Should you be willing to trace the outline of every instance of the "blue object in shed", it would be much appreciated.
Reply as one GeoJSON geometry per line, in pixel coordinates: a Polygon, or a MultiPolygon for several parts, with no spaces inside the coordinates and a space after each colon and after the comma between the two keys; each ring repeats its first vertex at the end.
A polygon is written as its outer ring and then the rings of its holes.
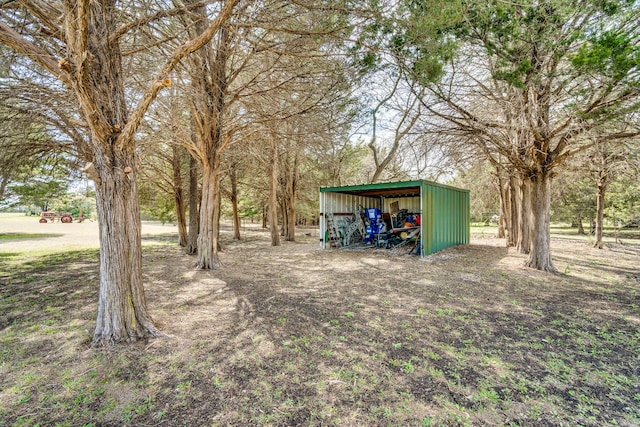
{"type": "Polygon", "coordinates": [[[370,209],[366,209],[368,219],[373,220],[377,220],[380,215],[381,215],[381,211],[379,209],[375,208],[368,208],[370,209]]]}
{"type": "Polygon", "coordinates": [[[366,209],[366,213],[369,223],[366,228],[366,235],[364,239],[364,244],[373,244],[377,239],[377,237],[381,230],[384,225],[384,221],[382,219],[382,213],[380,209],[374,208],[366,209]]]}
{"type": "MultiPolygon", "coordinates": [[[[469,243],[470,231],[470,203],[469,190],[462,189],[425,180],[381,183],[320,188],[320,217],[329,213],[347,215],[357,212],[360,207],[374,207],[379,211],[389,215],[389,228],[403,228],[405,221],[398,222],[401,213],[412,214],[415,226],[420,227],[419,243],[416,248],[422,257],[449,247],[469,243]]],[[[325,235],[326,221],[321,221],[320,227],[321,235],[325,235]]],[[[377,220],[377,213],[373,214],[376,218],[376,224],[384,224],[383,220],[377,220]]],[[[326,242],[321,239],[321,247],[326,248],[326,242]]],[[[371,219],[369,211],[366,218],[371,219]]]]}

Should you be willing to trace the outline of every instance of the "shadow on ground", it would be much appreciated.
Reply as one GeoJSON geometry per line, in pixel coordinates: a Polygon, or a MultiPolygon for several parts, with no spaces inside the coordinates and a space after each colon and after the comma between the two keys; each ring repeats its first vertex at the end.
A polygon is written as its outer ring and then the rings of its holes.
{"type": "Polygon", "coordinates": [[[319,250],[313,237],[271,248],[267,234],[249,232],[242,241],[223,240],[222,269],[212,272],[192,270],[194,259],[168,243],[176,236],[145,237],[144,266],[146,290],[152,315],[167,337],[104,350],[88,348],[97,297],[97,253],[90,251],[40,259],[18,267],[3,278],[0,312],[3,378],[0,383],[0,418],[16,424],[177,425],[333,425],[337,426],[392,425],[633,425],[640,422],[635,409],[640,399],[638,360],[640,349],[637,255],[618,248],[598,252],[557,242],[555,261],[564,274],[550,275],[523,268],[522,258],[488,238],[464,247],[451,248],[420,260],[413,256],[391,256],[386,250],[319,250]]]}

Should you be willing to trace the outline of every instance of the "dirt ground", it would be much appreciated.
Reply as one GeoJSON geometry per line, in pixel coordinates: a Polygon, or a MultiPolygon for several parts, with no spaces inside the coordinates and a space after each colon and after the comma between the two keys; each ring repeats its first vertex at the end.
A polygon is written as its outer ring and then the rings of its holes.
{"type": "Polygon", "coordinates": [[[241,241],[232,241],[229,228],[223,229],[222,269],[210,272],[193,270],[193,259],[175,246],[175,229],[152,224],[143,225],[145,283],[149,309],[165,337],[106,349],[90,348],[97,297],[97,224],[30,224],[21,229],[0,217],[0,235],[10,232],[60,234],[56,236],[0,240],[0,426],[68,425],[103,426],[129,425],[312,426],[473,426],[640,425],[640,241],[629,241],[597,250],[577,240],[565,238],[553,241],[554,262],[562,274],[552,275],[523,268],[524,256],[504,247],[502,240],[475,235],[470,245],[451,248],[422,259],[381,249],[320,250],[316,230],[300,230],[298,241],[270,247],[268,231],[246,226],[241,241]]]}

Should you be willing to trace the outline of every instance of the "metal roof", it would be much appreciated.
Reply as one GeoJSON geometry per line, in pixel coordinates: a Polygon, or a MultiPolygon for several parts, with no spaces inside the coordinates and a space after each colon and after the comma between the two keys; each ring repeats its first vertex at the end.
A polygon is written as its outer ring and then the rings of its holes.
{"type": "Polygon", "coordinates": [[[413,181],[387,182],[380,183],[356,185],[332,187],[321,187],[319,192],[330,192],[347,194],[370,197],[410,197],[419,196],[422,186],[432,186],[450,189],[460,191],[469,192],[469,190],[462,189],[441,184],[425,180],[415,180],[413,181]]]}

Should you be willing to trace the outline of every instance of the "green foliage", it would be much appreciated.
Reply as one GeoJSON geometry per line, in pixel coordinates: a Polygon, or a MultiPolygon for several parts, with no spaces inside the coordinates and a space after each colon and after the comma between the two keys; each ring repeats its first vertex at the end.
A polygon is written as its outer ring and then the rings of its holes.
{"type": "Polygon", "coordinates": [[[148,203],[143,206],[142,211],[146,216],[159,221],[163,224],[168,223],[175,222],[176,218],[175,203],[173,198],[164,194],[158,194],[151,203],[148,203]]]}
{"type": "Polygon", "coordinates": [[[260,209],[252,205],[248,205],[239,210],[239,213],[240,217],[253,219],[254,218],[260,213],[260,209]]]}
{"type": "Polygon", "coordinates": [[[452,59],[457,43],[455,39],[448,36],[449,31],[460,23],[464,15],[463,2],[459,0],[446,1],[430,0],[407,0],[399,10],[398,17],[395,27],[396,32],[392,40],[391,46],[392,50],[412,71],[414,78],[423,83],[436,81],[443,75],[443,64],[452,59]],[[409,19],[404,19],[405,15],[409,19]]]}
{"type": "Polygon", "coordinates": [[[570,4],[563,0],[547,0],[543,2],[531,1],[513,2],[465,1],[465,19],[460,21],[452,33],[460,40],[480,44],[496,62],[491,72],[494,79],[504,81],[517,88],[523,88],[529,85],[539,83],[539,78],[545,78],[547,72],[538,58],[553,58],[558,61],[567,56],[573,69],[566,67],[561,71],[565,74],[598,74],[619,81],[638,68],[639,50],[636,41],[635,26],[625,26],[624,21],[634,9],[634,1],[613,1],[585,0],[570,4]]]}
{"type": "Polygon", "coordinates": [[[142,218],[148,220],[157,220],[162,222],[162,224],[176,222],[175,200],[172,193],[164,186],[157,186],[157,182],[162,180],[153,175],[146,175],[144,179],[140,181],[139,190],[139,194],[141,214],[142,218]]]}
{"type": "MultiPolygon", "coordinates": [[[[245,197],[241,197],[238,201],[238,213],[241,218],[248,219],[254,219],[260,215],[261,210],[254,202],[251,198],[245,197]]],[[[232,214],[230,204],[229,205],[226,214],[230,216],[232,214]]]]}
{"type": "MultiPolygon", "coordinates": [[[[74,170],[78,170],[76,153],[69,143],[69,134],[65,134],[66,128],[56,128],[63,121],[52,120],[60,111],[49,114],[41,113],[47,108],[45,104],[53,99],[60,100],[49,91],[46,100],[43,94],[33,95],[41,81],[34,81],[28,77],[16,78],[16,73],[8,71],[13,67],[20,68],[22,72],[28,69],[13,55],[8,55],[0,63],[0,76],[3,76],[1,88],[3,95],[0,99],[0,200],[7,198],[20,198],[19,203],[25,204],[32,203],[40,205],[45,202],[47,190],[54,195],[63,192],[64,183],[74,170]],[[58,189],[53,181],[59,182],[58,189]],[[53,179],[46,179],[47,175],[53,179]]],[[[63,111],[63,102],[56,104],[63,111]]],[[[74,129],[71,134],[78,135],[74,129]]]]}
{"type": "Polygon", "coordinates": [[[640,184],[636,177],[625,177],[611,184],[608,189],[608,196],[605,210],[605,214],[614,224],[623,226],[627,225],[640,223],[640,184]]]}
{"type": "Polygon", "coordinates": [[[552,213],[552,220],[556,222],[564,222],[574,224],[579,219],[585,221],[595,218],[596,212],[596,203],[594,186],[586,181],[582,180],[566,188],[560,188],[562,195],[557,198],[552,199],[551,209],[552,213]]]}
{"type": "Polygon", "coordinates": [[[44,211],[49,210],[49,205],[57,199],[65,196],[69,185],[68,181],[59,177],[51,176],[44,173],[28,178],[24,175],[23,182],[17,182],[9,186],[11,192],[18,197],[19,204],[30,207],[35,206],[44,211]]]}
{"type": "Polygon", "coordinates": [[[494,175],[495,169],[485,161],[478,161],[469,168],[460,174],[448,184],[470,190],[470,213],[472,222],[488,222],[491,217],[500,213],[497,181],[494,175]]]}
{"type": "Polygon", "coordinates": [[[70,214],[74,218],[79,218],[81,212],[83,218],[94,217],[96,202],[94,192],[90,190],[87,194],[83,195],[71,193],[68,193],[54,200],[50,205],[50,210],[57,212],[70,214]]]}
{"type": "MultiPolygon", "coordinates": [[[[18,204],[45,210],[50,202],[65,194],[70,181],[77,167],[77,159],[69,152],[69,147],[57,140],[48,129],[38,114],[30,114],[31,108],[23,105],[13,97],[3,97],[0,103],[0,202],[3,208],[18,204]]],[[[11,86],[6,80],[4,90],[11,86]]]]}
{"type": "Polygon", "coordinates": [[[640,65],[640,48],[628,34],[618,29],[614,29],[592,36],[587,43],[583,44],[572,59],[572,64],[579,70],[583,72],[594,72],[611,78],[617,80],[621,80],[630,73],[633,69],[637,69],[640,65]]]}
{"type": "MultiPolygon", "coordinates": [[[[595,218],[596,192],[595,182],[590,177],[572,173],[573,174],[562,175],[556,179],[556,189],[552,196],[552,220],[572,223],[579,218],[586,220],[595,218]]],[[[640,185],[634,176],[618,176],[607,188],[604,214],[606,223],[610,225],[622,226],[640,223],[640,185]]]]}
{"type": "Polygon", "coordinates": [[[416,79],[423,82],[435,81],[443,74],[443,64],[452,57],[456,45],[454,40],[447,36],[447,30],[458,23],[462,19],[463,13],[462,1],[458,0],[443,1],[435,0],[405,0],[392,9],[376,1],[369,4],[374,18],[370,18],[367,24],[358,29],[358,40],[351,50],[354,66],[363,74],[386,67],[389,53],[407,69],[412,71],[416,79]]]}

